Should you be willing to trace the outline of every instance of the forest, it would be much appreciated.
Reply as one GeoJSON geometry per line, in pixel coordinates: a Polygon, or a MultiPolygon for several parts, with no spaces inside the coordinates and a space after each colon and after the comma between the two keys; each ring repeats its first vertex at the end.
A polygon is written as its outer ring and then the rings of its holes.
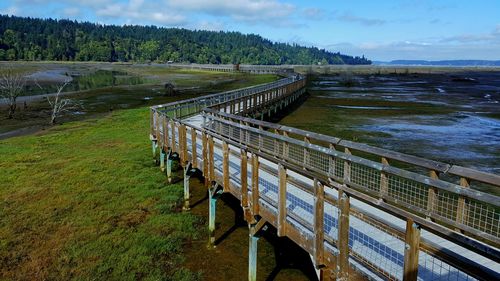
{"type": "Polygon", "coordinates": [[[106,25],[68,20],[42,19],[0,15],[0,61],[4,60],[11,61],[19,60],[30,61],[91,61],[114,62],[168,62],[229,64],[233,63],[270,65],[282,64],[371,64],[370,60],[364,57],[355,57],[312,47],[306,47],[293,44],[273,42],[255,34],[245,34],[234,32],[194,30],[148,26],[126,25],[122,26],[106,25]]]}

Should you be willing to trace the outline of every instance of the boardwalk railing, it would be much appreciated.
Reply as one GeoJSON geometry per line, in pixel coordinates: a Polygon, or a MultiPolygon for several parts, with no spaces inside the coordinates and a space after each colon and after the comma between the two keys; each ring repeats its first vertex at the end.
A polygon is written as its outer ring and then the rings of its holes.
{"type": "Polygon", "coordinates": [[[189,64],[173,63],[168,64],[168,66],[186,69],[207,70],[211,71],[232,72],[243,72],[260,74],[273,73],[289,73],[293,72],[294,66],[290,65],[257,65],[235,64],[189,64]]]}
{"type": "Polygon", "coordinates": [[[483,188],[500,188],[500,176],[407,155],[370,146],[254,119],[282,108],[295,100],[304,93],[305,79],[299,75],[268,84],[179,102],[151,108],[151,137],[154,149],[160,148],[160,162],[163,168],[167,163],[167,174],[171,173],[169,163],[176,153],[185,169],[185,205],[189,208],[189,178],[191,169],[200,169],[209,185],[210,205],[209,227],[210,241],[214,242],[215,220],[215,202],[220,193],[227,192],[239,198],[250,228],[249,280],[256,277],[255,261],[258,232],[266,222],[276,227],[279,236],[287,236],[311,254],[315,266],[320,269],[325,280],[331,277],[347,279],[349,265],[374,278],[406,280],[466,280],[471,279],[500,280],[500,198],[472,188],[476,182],[483,188]]]}

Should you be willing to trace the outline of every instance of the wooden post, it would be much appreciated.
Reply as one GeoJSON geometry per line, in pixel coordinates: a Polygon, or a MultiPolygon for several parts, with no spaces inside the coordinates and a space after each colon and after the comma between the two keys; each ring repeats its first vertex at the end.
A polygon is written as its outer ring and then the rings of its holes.
{"type": "MultiPolygon", "coordinates": [[[[429,215],[426,216],[426,220],[427,219],[434,221],[431,217],[430,215],[434,212],[434,208],[437,203],[437,196],[438,190],[434,187],[429,187],[428,192],[427,210],[429,214],[429,215]]],[[[429,176],[433,179],[438,179],[439,175],[437,171],[431,170],[429,176]]]]}
{"type": "Polygon", "coordinates": [[[173,119],[171,122],[172,141],[171,146],[172,151],[176,152],[176,144],[175,135],[176,137],[175,131],[176,127],[175,122],[173,119]]]}
{"type": "Polygon", "coordinates": [[[418,276],[418,264],[419,254],[420,232],[420,227],[414,223],[412,219],[408,218],[406,226],[405,247],[404,266],[403,281],[416,281],[418,276]]]}
{"type": "Polygon", "coordinates": [[[191,127],[191,133],[192,151],[192,157],[191,162],[193,167],[196,168],[198,167],[197,162],[198,164],[197,155],[197,134],[195,129],[193,128],[195,127],[191,127]]]}
{"type": "Polygon", "coordinates": [[[160,132],[159,127],[160,129],[159,115],[157,111],[155,111],[154,118],[155,135],[156,140],[160,140],[160,132]]]}
{"type": "Polygon", "coordinates": [[[243,149],[241,149],[240,153],[241,163],[240,168],[241,166],[241,173],[240,171],[241,179],[241,205],[244,209],[248,207],[248,186],[247,181],[248,183],[247,168],[247,152],[243,149]]]}
{"type": "Polygon", "coordinates": [[[259,160],[257,155],[256,154],[252,154],[252,210],[254,215],[260,214],[259,213],[259,160]]]}
{"type": "MultiPolygon", "coordinates": [[[[466,198],[463,196],[459,196],[458,200],[456,216],[456,222],[459,224],[466,224],[468,215],[468,212],[466,204],[466,198]]],[[[460,185],[464,188],[469,188],[470,186],[470,182],[467,178],[461,177],[460,180],[460,185]]],[[[457,231],[462,231],[458,229],[457,229],[457,231]]]]}
{"type": "MultiPolygon", "coordinates": [[[[263,140],[262,135],[259,134],[258,137],[259,142],[258,146],[258,150],[261,151],[263,147],[263,140]]],[[[259,127],[259,131],[264,131],[263,127],[260,124],[259,127]]],[[[262,113],[261,118],[263,115],[262,113]]]]}
{"type": "Polygon", "coordinates": [[[156,111],[154,110],[150,110],[150,134],[152,137],[155,136],[154,118],[154,115],[156,111]]]}
{"type": "Polygon", "coordinates": [[[286,236],[286,196],[287,190],[286,192],[287,182],[287,172],[284,166],[280,164],[278,168],[278,176],[279,180],[278,193],[278,200],[277,205],[278,203],[277,209],[278,207],[277,213],[278,211],[277,218],[277,233],[278,237],[286,236]]]}
{"type": "MultiPolygon", "coordinates": [[[[345,182],[349,182],[351,179],[351,163],[349,161],[345,160],[344,163],[344,177],[343,177],[345,182]]],[[[345,154],[351,155],[352,154],[349,148],[345,148],[345,154]]]]}
{"type": "Polygon", "coordinates": [[[182,142],[182,152],[181,154],[183,158],[181,160],[181,165],[184,167],[189,159],[188,149],[187,142],[187,132],[186,125],[182,124],[181,126],[182,136],[181,138],[182,142]]]}
{"type": "Polygon", "coordinates": [[[209,136],[208,140],[209,156],[209,166],[208,164],[209,170],[209,179],[210,181],[214,181],[215,179],[215,174],[214,157],[215,159],[214,152],[214,141],[212,136],[209,136]]]}
{"type": "Polygon", "coordinates": [[[224,192],[228,192],[230,189],[230,183],[229,164],[229,149],[228,145],[224,140],[222,144],[223,152],[223,188],[224,192]]]}
{"type": "MultiPolygon", "coordinates": [[[[310,154],[308,148],[305,148],[304,146],[304,168],[309,166],[310,162],[310,154]]],[[[309,137],[304,137],[304,141],[306,144],[310,144],[310,140],[309,137]]]]}
{"type": "Polygon", "coordinates": [[[314,189],[315,193],[314,200],[314,232],[315,236],[314,245],[314,258],[315,264],[317,268],[323,265],[324,251],[324,187],[322,183],[315,179],[314,182],[314,189]]]}
{"type": "MultiPolygon", "coordinates": [[[[381,171],[380,176],[380,196],[385,202],[385,199],[388,194],[389,187],[388,176],[384,171],[381,171]]],[[[384,165],[389,165],[389,164],[388,160],[384,157],[381,158],[381,163],[384,165]]]]}
{"type": "Polygon", "coordinates": [[[337,279],[336,277],[335,270],[334,270],[330,268],[321,268],[320,270],[319,281],[332,281],[337,279]]]}
{"type": "Polygon", "coordinates": [[[202,134],[202,144],[203,164],[203,169],[204,183],[206,188],[208,188],[209,184],[209,172],[208,168],[209,162],[208,139],[208,137],[206,133],[204,131],[202,134]]]}
{"type": "Polygon", "coordinates": [[[165,129],[164,135],[165,137],[165,142],[164,140],[165,145],[165,149],[169,150],[168,149],[170,145],[169,141],[169,137],[168,128],[169,122],[167,118],[167,116],[166,115],[164,120],[163,118],[163,126],[165,129]]]}
{"type": "Polygon", "coordinates": [[[337,243],[339,252],[337,265],[339,274],[339,280],[348,280],[349,276],[349,260],[348,262],[349,254],[349,223],[350,203],[350,199],[348,195],[343,191],[339,189],[339,217],[338,234],[338,238],[337,243]]]}
{"type": "MultiPolygon", "coordinates": [[[[329,178],[334,178],[336,171],[336,160],[334,156],[330,156],[329,159],[329,178]]],[[[329,147],[332,150],[336,150],[335,144],[331,143],[330,142],[329,147]]]]}
{"type": "Polygon", "coordinates": [[[179,135],[178,137],[179,139],[179,154],[181,166],[185,167],[184,166],[184,162],[185,162],[187,158],[184,152],[184,151],[186,147],[186,143],[185,138],[186,140],[186,134],[185,125],[181,123],[180,123],[178,128],[179,132],[178,131],[179,135]]]}
{"type": "MultiPolygon", "coordinates": [[[[289,157],[289,143],[286,141],[284,141],[283,144],[283,157],[284,159],[288,159],[289,157]]],[[[284,131],[282,133],[284,137],[289,137],[288,132],[284,131]]]]}

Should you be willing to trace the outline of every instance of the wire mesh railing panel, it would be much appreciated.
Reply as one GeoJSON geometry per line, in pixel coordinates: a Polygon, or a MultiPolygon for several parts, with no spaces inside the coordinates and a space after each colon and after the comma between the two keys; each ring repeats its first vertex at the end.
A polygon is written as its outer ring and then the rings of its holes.
{"type": "Polygon", "coordinates": [[[354,163],[350,163],[350,181],[353,183],[361,186],[377,193],[380,192],[380,172],[367,166],[354,163]]]}
{"type": "Polygon", "coordinates": [[[352,215],[350,217],[349,242],[349,247],[353,255],[358,259],[362,260],[374,270],[387,277],[393,278],[401,280],[403,276],[404,254],[405,242],[395,235],[390,232],[385,228],[352,215]]]}
{"type": "Polygon", "coordinates": [[[330,159],[329,161],[330,156],[328,155],[315,150],[310,150],[309,148],[308,152],[309,156],[309,162],[308,164],[313,168],[324,173],[328,173],[329,171],[330,159]]]}
{"type": "Polygon", "coordinates": [[[271,174],[266,171],[259,169],[259,195],[264,195],[269,198],[276,203],[278,202],[278,179],[276,176],[271,174]]]}
{"type": "Polygon", "coordinates": [[[457,216],[458,201],[459,197],[457,194],[441,190],[437,190],[436,198],[434,203],[432,206],[433,213],[437,216],[442,217],[449,220],[455,220],[457,216]]]}
{"type": "Polygon", "coordinates": [[[247,136],[247,145],[251,146],[253,147],[258,146],[260,140],[259,135],[258,133],[252,132],[246,132],[247,136]]]}
{"type": "Polygon", "coordinates": [[[241,160],[240,158],[234,155],[230,154],[229,157],[229,171],[230,179],[235,181],[238,185],[237,185],[239,189],[241,182],[241,170],[240,166],[241,160]]]}
{"type": "Polygon", "coordinates": [[[324,226],[325,236],[327,236],[335,241],[339,240],[338,239],[338,217],[339,211],[337,207],[327,202],[324,205],[324,226]]]}
{"type": "Polygon", "coordinates": [[[288,158],[296,163],[304,163],[304,148],[301,146],[294,144],[288,144],[288,158]]]}
{"type": "Polygon", "coordinates": [[[462,211],[462,223],[470,227],[483,231],[496,237],[498,237],[500,232],[500,208],[496,208],[478,201],[477,200],[467,199],[464,203],[464,207],[462,211]]]}
{"type": "Polygon", "coordinates": [[[275,144],[273,139],[267,137],[263,137],[262,140],[262,145],[261,149],[266,152],[270,152],[268,153],[274,154],[275,152],[274,146],[275,144]]]}
{"type": "Polygon", "coordinates": [[[291,212],[305,221],[312,223],[314,219],[314,207],[313,209],[314,201],[314,197],[310,194],[302,190],[298,187],[292,184],[287,183],[287,192],[286,196],[287,206],[287,212],[291,212]]]}
{"type": "Polygon", "coordinates": [[[450,265],[444,261],[434,256],[430,253],[422,249],[419,253],[418,278],[417,280],[428,281],[467,281],[478,280],[474,278],[454,267],[450,265]]]}
{"type": "Polygon", "coordinates": [[[426,185],[398,176],[394,175],[388,175],[388,197],[392,198],[398,202],[403,202],[408,204],[412,206],[418,207],[422,209],[426,209],[428,204],[428,191],[430,187],[426,185]]]}

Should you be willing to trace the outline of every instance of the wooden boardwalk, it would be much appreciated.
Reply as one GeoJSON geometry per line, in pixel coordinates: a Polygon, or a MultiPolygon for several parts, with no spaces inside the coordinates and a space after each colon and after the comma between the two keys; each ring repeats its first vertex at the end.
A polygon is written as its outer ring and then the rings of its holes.
{"type": "MultiPolygon", "coordinates": [[[[185,209],[189,209],[189,177],[198,170],[203,174],[209,194],[209,243],[214,243],[216,202],[221,193],[229,193],[239,199],[249,226],[249,280],[256,279],[257,241],[262,228],[267,225],[275,227],[279,236],[287,236],[309,253],[321,279],[348,279],[348,267],[353,267],[373,279],[424,280],[500,280],[500,197],[474,190],[474,185],[500,187],[500,176],[403,154],[259,120],[274,114],[300,98],[305,92],[306,78],[294,73],[289,77],[272,83],[151,107],[151,138],[153,145],[153,154],[171,180],[172,162],[178,160],[184,169],[185,209]]],[[[208,65],[207,70],[219,70],[208,65]]]]}

